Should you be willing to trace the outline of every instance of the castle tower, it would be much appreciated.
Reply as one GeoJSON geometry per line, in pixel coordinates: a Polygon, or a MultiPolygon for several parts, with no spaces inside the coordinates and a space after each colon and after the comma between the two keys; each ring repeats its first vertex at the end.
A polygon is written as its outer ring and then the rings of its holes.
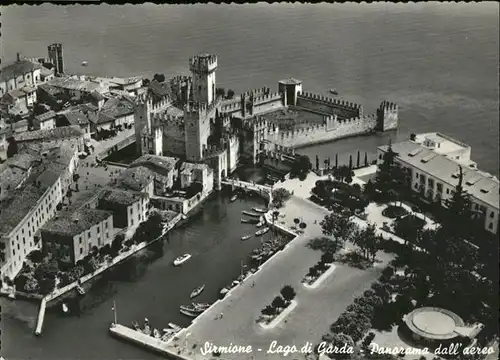
{"type": "Polygon", "coordinates": [[[387,101],[383,101],[377,110],[377,131],[386,131],[393,130],[397,129],[398,125],[398,105],[394,103],[387,101]]]}
{"type": "Polygon", "coordinates": [[[134,113],[134,120],[136,144],[136,150],[139,155],[149,154],[162,155],[163,149],[163,136],[161,124],[158,118],[154,116],[152,108],[152,99],[146,95],[139,98],[135,104],[134,113]]]}
{"type": "Polygon", "coordinates": [[[302,81],[296,79],[291,78],[283,80],[278,82],[278,92],[283,96],[284,100],[284,106],[294,105],[298,104],[297,103],[297,95],[302,92],[302,81]]]}
{"type": "Polygon", "coordinates": [[[64,68],[63,49],[62,44],[58,43],[56,43],[48,46],[48,55],[49,59],[54,66],[55,74],[56,75],[63,74],[64,72],[64,68]]]}
{"type": "Polygon", "coordinates": [[[193,101],[196,103],[201,103],[210,104],[215,100],[216,86],[216,71],[218,66],[217,57],[216,55],[205,54],[201,54],[190,58],[190,70],[192,74],[192,85],[193,101]]]}

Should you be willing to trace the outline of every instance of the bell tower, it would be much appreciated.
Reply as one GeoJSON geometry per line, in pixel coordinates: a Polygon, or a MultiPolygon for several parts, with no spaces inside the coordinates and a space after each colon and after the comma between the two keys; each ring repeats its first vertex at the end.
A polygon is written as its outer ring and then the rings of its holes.
{"type": "Polygon", "coordinates": [[[192,85],[193,101],[196,103],[203,103],[209,105],[216,99],[216,71],[218,66],[217,57],[216,55],[204,54],[200,54],[190,58],[190,70],[192,74],[192,85]]]}

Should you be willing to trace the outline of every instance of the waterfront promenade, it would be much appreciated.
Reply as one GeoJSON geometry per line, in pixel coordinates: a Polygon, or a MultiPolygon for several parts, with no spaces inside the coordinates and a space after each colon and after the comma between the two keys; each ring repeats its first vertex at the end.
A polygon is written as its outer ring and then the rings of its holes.
{"type": "MultiPolygon", "coordinates": [[[[345,265],[339,265],[331,276],[324,281],[317,289],[307,289],[300,283],[307,270],[319,261],[322,252],[311,250],[306,246],[311,238],[322,236],[320,226],[313,221],[324,218],[328,211],[306,200],[293,196],[279,212],[286,216],[278,220],[277,224],[292,227],[294,217],[301,217],[308,225],[304,232],[291,242],[288,246],[263,265],[261,269],[238,286],[222,301],[217,303],[193,322],[192,326],[181,333],[171,344],[173,351],[177,352],[178,348],[183,348],[183,355],[192,360],[210,359],[209,355],[202,356],[200,349],[206,341],[218,346],[227,346],[231,343],[239,345],[252,345],[253,354],[223,354],[220,359],[248,359],[271,360],[283,359],[283,354],[267,352],[271,343],[275,339],[279,344],[303,346],[307,341],[314,342],[320,341],[322,335],[327,332],[330,325],[352,301],[354,297],[359,295],[378,277],[382,267],[378,266],[365,271],[351,268],[345,265]],[[261,309],[272,302],[283,286],[289,284],[296,290],[297,307],[273,329],[264,329],[255,321],[261,316],[261,309]],[[222,319],[215,320],[222,313],[222,319]]],[[[304,357],[300,354],[295,354],[292,359],[304,357]]],[[[383,262],[389,261],[388,256],[383,262]]]]}

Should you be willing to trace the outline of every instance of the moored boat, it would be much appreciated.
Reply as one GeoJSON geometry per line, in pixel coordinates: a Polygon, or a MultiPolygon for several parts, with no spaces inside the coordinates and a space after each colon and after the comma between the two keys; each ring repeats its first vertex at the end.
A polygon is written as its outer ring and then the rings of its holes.
{"type": "Polygon", "coordinates": [[[62,306],[62,310],[64,314],[67,314],[69,312],[69,308],[68,308],[67,304],[63,303],[62,306]]]}
{"type": "Polygon", "coordinates": [[[252,210],[258,213],[267,213],[268,210],[260,208],[252,208],[252,210]]]}
{"type": "Polygon", "coordinates": [[[160,332],[156,329],[154,329],[153,334],[154,337],[156,338],[160,338],[161,336],[160,332]]]}
{"type": "Polygon", "coordinates": [[[186,310],[181,308],[180,311],[181,314],[194,318],[198,316],[200,314],[198,313],[186,310]]]}
{"type": "Polygon", "coordinates": [[[88,62],[86,61],[82,61],[81,65],[85,67],[88,66],[88,62]]]}
{"type": "Polygon", "coordinates": [[[334,95],[338,95],[338,91],[336,89],[332,88],[329,90],[330,93],[334,95]]]}
{"type": "Polygon", "coordinates": [[[201,293],[204,289],[205,288],[205,284],[199,286],[192,291],[190,295],[190,298],[192,298],[196,297],[201,294],[201,293]]]}
{"type": "Polygon", "coordinates": [[[237,195],[233,195],[230,200],[232,202],[233,202],[239,197],[237,195]]]}
{"type": "Polygon", "coordinates": [[[168,326],[173,330],[177,332],[181,331],[182,329],[183,328],[178,325],[173,323],[169,323],[168,326]]]}
{"type": "Polygon", "coordinates": [[[256,236],[261,236],[267,233],[270,229],[271,228],[267,227],[265,228],[264,228],[260,230],[255,233],[256,236]]]}
{"type": "Polygon", "coordinates": [[[133,321],[132,324],[133,328],[137,331],[141,331],[141,329],[138,323],[136,322],[138,321],[133,321]]]}
{"type": "Polygon", "coordinates": [[[82,286],[78,285],[76,287],[77,292],[81,295],[85,295],[85,291],[82,286]]]}
{"type": "Polygon", "coordinates": [[[192,303],[192,305],[194,308],[206,310],[207,309],[212,305],[208,303],[192,303]]]}
{"type": "Polygon", "coordinates": [[[197,308],[193,306],[180,305],[180,310],[182,310],[194,313],[200,314],[206,310],[204,309],[197,308]]]}
{"type": "Polygon", "coordinates": [[[191,258],[191,255],[189,254],[185,254],[178,257],[174,260],[174,266],[176,266],[180,265],[185,262],[191,258]]]}
{"type": "Polygon", "coordinates": [[[242,213],[248,216],[257,217],[258,219],[261,215],[257,213],[253,213],[248,211],[242,211],[242,213]]]}
{"type": "Polygon", "coordinates": [[[256,226],[259,227],[263,227],[261,226],[265,225],[265,220],[263,216],[261,216],[259,220],[259,221],[256,226]]]}
{"type": "Polygon", "coordinates": [[[241,241],[244,241],[250,239],[252,235],[245,235],[247,236],[242,236],[241,239],[241,241]]]}
{"type": "Polygon", "coordinates": [[[254,220],[250,219],[243,219],[242,217],[241,222],[242,223],[250,223],[254,220]]]}

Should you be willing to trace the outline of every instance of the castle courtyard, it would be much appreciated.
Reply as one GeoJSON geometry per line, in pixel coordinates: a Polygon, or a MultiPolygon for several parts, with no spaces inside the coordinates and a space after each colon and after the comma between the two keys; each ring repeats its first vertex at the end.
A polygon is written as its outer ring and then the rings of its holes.
{"type": "MultiPolygon", "coordinates": [[[[322,235],[320,226],[313,222],[319,221],[327,214],[327,210],[300,198],[292,197],[280,211],[285,217],[278,220],[280,224],[291,228],[294,217],[300,217],[308,225],[303,234],[294,239],[285,250],[279,253],[267,263],[263,265],[262,269],[232,290],[231,294],[194,321],[192,327],[180,334],[180,338],[172,343],[173,351],[178,352],[176,346],[185,348],[183,355],[195,360],[208,359],[209,355],[202,356],[200,349],[207,341],[216,346],[228,346],[233,344],[253,347],[253,353],[222,355],[222,358],[241,359],[283,359],[283,354],[275,353],[268,353],[269,346],[274,341],[281,345],[295,345],[300,348],[307,342],[316,343],[321,341],[321,336],[327,332],[329,327],[353,300],[357,296],[361,295],[380,274],[384,266],[377,266],[367,270],[361,270],[338,264],[333,274],[314,290],[308,290],[300,282],[311,266],[317,263],[321,256],[321,252],[312,250],[306,246],[309,240],[322,235]],[[297,307],[274,328],[265,330],[257,322],[263,308],[271,303],[283,286],[289,284],[296,290],[297,307]],[[222,313],[224,318],[215,320],[222,313]]],[[[304,354],[288,355],[292,359],[305,359],[304,354]]],[[[388,256],[383,254],[378,257],[385,263],[390,260],[388,256]]]]}

